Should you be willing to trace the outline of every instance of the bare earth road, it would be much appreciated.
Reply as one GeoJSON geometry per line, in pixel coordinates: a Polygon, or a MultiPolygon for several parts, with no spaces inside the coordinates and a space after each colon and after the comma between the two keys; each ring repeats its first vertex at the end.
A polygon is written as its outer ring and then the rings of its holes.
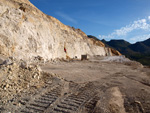
{"type": "MultiPolygon", "coordinates": [[[[107,62],[101,61],[100,58],[93,58],[95,59],[91,59],[88,61],[83,61],[61,62],[52,64],[48,64],[42,67],[43,71],[51,72],[55,73],[66,80],[82,86],[83,85],[84,87],[82,88],[87,90],[83,91],[84,94],[86,91],[90,92],[87,98],[88,98],[83,107],[85,111],[79,110],[78,112],[97,112],[101,113],[106,112],[117,112],[115,113],[131,112],[136,113],[141,112],[149,113],[150,111],[150,69],[148,68],[144,68],[140,65],[137,63],[125,63],[107,62]],[[91,99],[93,105],[88,105],[93,107],[89,107],[89,111],[88,111],[88,107],[85,106],[87,105],[91,102],[87,102],[91,99]],[[97,100],[92,101],[92,99],[96,98],[97,100]],[[87,85],[88,87],[85,86],[87,85]]],[[[80,98],[80,95],[78,95],[77,98],[80,98]]]]}
{"type": "Polygon", "coordinates": [[[21,103],[21,107],[14,112],[33,113],[37,112],[40,113],[150,113],[150,69],[142,66],[137,63],[133,62],[120,63],[114,62],[105,62],[100,59],[102,58],[94,58],[87,61],[73,61],[65,62],[65,61],[54,63],[48,63],[41,66],[42,70],[46,72],[55,73],[52,75],[57,76],[47,80],[46,87],[44,87],[40,90],[34,95],[27,95],[31,98],[27,100],[29,101],[24,101],[22,97],[20,101],[21,103]]]}

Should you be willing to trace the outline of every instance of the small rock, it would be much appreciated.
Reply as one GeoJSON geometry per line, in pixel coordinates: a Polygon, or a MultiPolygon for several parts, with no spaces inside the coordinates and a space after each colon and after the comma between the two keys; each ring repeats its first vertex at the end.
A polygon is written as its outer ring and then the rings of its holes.
{"type": "Polygon", "coordinates": [[[38,76],[37,78],[39,81],[40,77],[40,76],[38,76]]]}
{"type": "Polygon", "coordinates": [[[6,84],[6,88],[9,88],[9,84],[6,84]]]}
{"type": "Polygon", "coordinates": [[[12,71],[9,70],[8,73],[11,74],[12,74],[12,71]]]}
{"type": "Polygon", "coordinates": [[[37,70],[40,72],[43,70],[38,66],[37,65],[37,70]]]}
{"type": "Polygon", "coordinates": [[[27,69],[28,67],[28,66],[27,62],[23,61],[20,62],[20,67],[24,69],[27,69]]]}
{"type": "Polygon", "coordinates": [[[9,65],[13,62],[12,61],[8,59],[6,60],[1,64],[5,65],[9,65]]]}
{"type": "Polygon", "coordinates": [[[37,73],[33,75],[32,78],[34,78],[34,79],[38,77],[38,74],[37,73]]]}
{"type": "Polygon", "coordinates": [[[17,67],[17,64],[15,63],[12,64],[13,67],[17,67]]]}

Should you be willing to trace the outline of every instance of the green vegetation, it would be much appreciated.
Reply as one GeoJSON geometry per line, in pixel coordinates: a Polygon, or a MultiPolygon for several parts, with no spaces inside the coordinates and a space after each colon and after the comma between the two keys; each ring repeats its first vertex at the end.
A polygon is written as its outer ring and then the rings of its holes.
{"type": "Polygon", "coordinates": [[[144,65],[146,65],[150,66],[150,54],[132,54],[134,55],[126,56],[133,60],[135,60],[143,64],[144,65]]]}

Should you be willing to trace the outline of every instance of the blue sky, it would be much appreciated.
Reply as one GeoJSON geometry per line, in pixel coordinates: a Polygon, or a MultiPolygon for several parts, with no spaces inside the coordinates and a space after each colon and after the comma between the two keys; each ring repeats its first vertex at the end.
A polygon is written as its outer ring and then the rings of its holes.
{"type": "Polygon", "coordinates": [[[99,39],[103,39],[103,38],[107,40],[114,39],[124,39],[132,43],[150,38],[150,0],[30,0],[31,4],[32,3],[43,12],[58,19],[59,20],[63,23],[70,26],[81,29],[83,31],[88,35],[92,35],[98,37],[99,39]]]}

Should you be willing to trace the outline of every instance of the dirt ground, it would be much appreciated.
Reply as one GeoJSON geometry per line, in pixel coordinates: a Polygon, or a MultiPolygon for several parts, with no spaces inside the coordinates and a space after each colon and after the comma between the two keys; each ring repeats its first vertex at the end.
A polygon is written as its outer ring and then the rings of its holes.
{"type": "MultiPolygon", "coordinates": [[[[54,77],[46,78],[45,87],[40,88],[36,90],[36,93],[32,94],[24,95],[16,100],[20,105],[15,109],[9,109],[10,112],[14,112],[33,113],[37,112],[40,113],[150,113],[150,69],[141,65],[141,64],[134,62],[125,62],[103,61],[101,57],[94,57],[84,61],[75,60],[71,61],[64,61],[50,62],[45,64],[41,64],[41,69],[46,73],[50,73],[54,77]]],[[[9,110],[3,110],[5,112],[9,110]]]]}
{"type": "Polygon", "coordinates": [[[127,65],[124,64],[126,63],[109,62],[101,61],[98,57],[97,59],[95,58],[96,59],[92,59],[85,61],[87,60],[81,61],[77,61],[63,62],[53,63],[49,63],[43,66],[41,66],[42,70],[47,71],[45,72],[50,72],[58,74],[61,77],[69,81],[72,81],[78,83],[83,83],[93,81],[97,81],[102,79],[103,78],[114,75],[120,73],[122,73],[126,75],[136,75],[140,73],[142,74],[146,74],[143,72],[142,73],[140,72],[144,69],[138,64],[131,64],[131,66],[127,65]]]}
{"type": "Polygon", "coordinates": [[[100,103],[100,108],[100,109],[96,111],[101,113],[105,112],[109,109],[111,109],[110,112],[121,113],[125,112],[138,113],[142,112],[149,113],[150,111],[150,69],[146,67],[144,67],[140,64],[136,62],[125,62],[119,63],[121,62],[106,61],[102,61],[103,58],[99,57],[94,57],[96,58],[92,58],[87,61],[78,61],[62,62],[50,64],[46,64],[45,66],[42,66],[42,70],[55,73],[66,80],[69,81],[80,84],[87,84],[91,83],[96,90],[98,87],[98,91],[102,92],[98,94],[100,98],[105,98],[104,100],[99,99],[100,103]],[[118,96],[115,100],[111,93],[113,89],[118,90],[115,92],[119,92],[120,100],[118,96]],[[114,107],[114,103],[120,104],[114,107]],[[113,101],[117,101],[119,102],[111,102],[113,101]],[[102,104],[106,103],[105,104],[107,105],[101,105],[102,104]],[[113,103],[113,104],[112,105],[109,103],[113,103]],[[103,95],[102,97],[100,96],[103,95]]]}

